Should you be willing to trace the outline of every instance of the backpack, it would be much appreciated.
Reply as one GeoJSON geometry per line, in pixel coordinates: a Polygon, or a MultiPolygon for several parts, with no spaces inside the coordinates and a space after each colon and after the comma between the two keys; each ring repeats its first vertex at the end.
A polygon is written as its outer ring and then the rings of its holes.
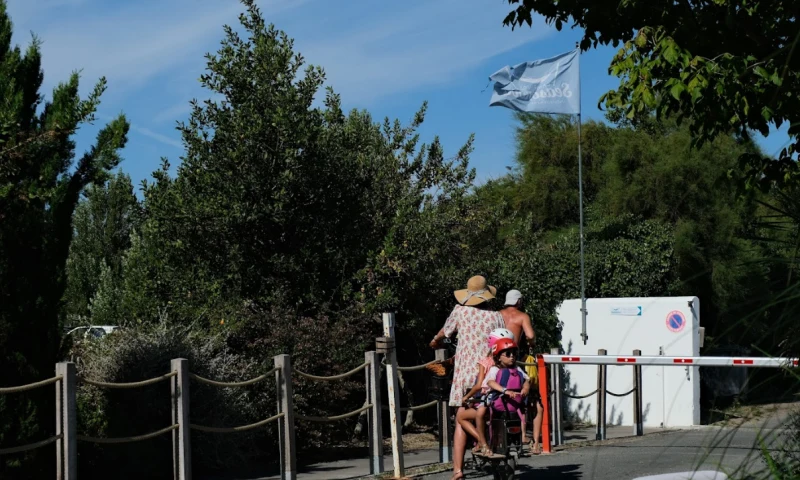
{"type": "MultiPolygon", "coordinates": [[[[518,367],[512,368],[503,368],[499,370],[496,382],[508,390],[521,391],[525,381],[519,371],[518,367]]],[[[514,399],[504,395],[500,395],[498,391],[498,395],[492,403],[492,409],[500,411],[514,412],[518,410],[523,410],[523,398],[514,399]]]]}

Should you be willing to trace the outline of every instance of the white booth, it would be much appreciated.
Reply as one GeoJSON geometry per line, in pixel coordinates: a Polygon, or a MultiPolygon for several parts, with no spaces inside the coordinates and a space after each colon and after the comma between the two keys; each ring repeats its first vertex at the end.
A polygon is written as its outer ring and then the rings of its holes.
{"type": "MultiPolygon", "coordinates": [[[[567,355],[597,355],[599,349],[606,349],[609,356],[618,355],[630,356],[635,349],[641,350],[641,355],[686,356],[699,356],[700,345],[699,302],[698,297],[652,297],[648,298],[621,298],[587,299],[587,328],[588,342],[584,345],[581,336],[581,299],[566,300],[556,311],[562,326],[562,348],[567,355]]],[[[647,427],[680,427],[700,424],[700,383],[698,366],[643,366],[642,371],[642,388],[643,424],[647,427]]],[[[563,387],[568,395],[579,396],[597,389],[597,365],[564,365],[565,375],[563,387]]],[[[633,425],[633,399],[631,394],[622,398],[607,395],[607,425],[633,425]]],[[[564,417],[596,424],[597,395],[582,399],[564,398],[564,417]]],[[[607,374],[607,390],[619,394],[630,391],[633,386],[633,367],[608,365],[607,374]]]]}

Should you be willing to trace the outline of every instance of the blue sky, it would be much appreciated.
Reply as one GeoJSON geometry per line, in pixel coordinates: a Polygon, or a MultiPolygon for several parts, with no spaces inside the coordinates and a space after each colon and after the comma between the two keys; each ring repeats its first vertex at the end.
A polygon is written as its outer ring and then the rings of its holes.
{"type": "MultiPolygon", "coordinates": [[[[341,94],[345,108],[368,109],[377,121],[386,116],[408,122],[424,100],[430,103],[422,134],[426,142],[439,135],[448,154],[454,154],[472,132],[477,136],[471,163],[477,170],[479,183],[502,175],[513,162],[515,125],[511,110],[488,106],[492,88],[486,88],[490,74],[504,66],[547,57],[572,49],[582,32],[575,30],[555,31],[536,18],[533,28],[512,29],[501,26],[509,7],[506,0],[261,0],[259,4],[267,19],[295,39],[295,48],[311,63],[324,67],[328,84],[341,94]]],[[[177,164],[183,151],[174,123],[187,117],[191,98],[206,99],[210,94],[197,81],[205,66],[204,53],[216,51],[223,36],[223,23],[238,28],[237,16],[244,8],[236,0],[8,0],[8,8],[15,26],[14,43],[27,44],[33,31],[42,41],[46,93],[75,70],[82,70],[82,94],[88,92],[100,76],[106,76],[109,86],[98,113],[98,125],[84,128],[78,134],[78,149],[87,149],[101,122],[123,111],[133,124],[121,167],[137,185],[159,166],[162,156],[177,164]]],[[[606,72],[616,49],[605,46],[582,54],[581,63],[583,118],[600,120],[604,119],[597,107],[598,98],[618,82],[606,72]]],[[[774,154],[787,142],[785,132],[777,132],[761,142],[766,153],[774,154]]]]}

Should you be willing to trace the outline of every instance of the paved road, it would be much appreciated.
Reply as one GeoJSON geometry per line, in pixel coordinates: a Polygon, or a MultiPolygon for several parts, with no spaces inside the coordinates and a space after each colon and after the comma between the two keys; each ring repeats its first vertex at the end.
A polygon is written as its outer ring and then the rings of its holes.
{"type": "MultiPolygon", "coordinates": [[[[643,476],[697,470],[718,470],[741,479],[741,473],[748,472],[758,477],[758,472],[765,468],[758,449],[758,435],[764,436],[769,450],[777,447],[780,440],[782,421],[774,418],[766,423],[736,427],[703,427],[630,439],[620,439],[607,444],[565,449],[553,454],[524,458],[518,469],[518,479],[601,480],[628,480],[643,476]]],[[[493,478],[473,470],[468,472],[468,478],[493,478]]],[[[449,473],[425,477],[431,480],[442,480],[451,478],[449,473]]]]}
{"type": "MultiPolygon", "coordinates": [[[[609,440],[587,446],[577,446],[594,437],[594,429],[588,429],[565,432],[565,438],[572,444],[552,454],[523,458],[518,471],[518,478],[524,480],[630,480],[642,476],[709,469],[722,471],[740,480],[742,468],[754,474],[764,469],[757,441],[760,434],[764,438],[769,449],[777,448],[790,409],[798,405],[783,405],[773,410],[763,412],[758,419],[725,426],[700,427],[670,432],[647,428],[645,437],[630,437],[630,427],[609,427],[608,432],[609,440]]],[[[366,457],[305,466],[299,474],[297,480],[330,480],[352,478],[368,474],[369,469],[366,457]]],[[[436,450],[422,450],[405,453],[405,467],[435,464],[439,455],[436,450]]],[[[445,480],[450,478],[450,473],[426,475],[425,480],[445,480]]],[[[492,476],[468,470],[468,479],[486,479],[492,476]]],[[[386,470],[392,470],[392,459],[388,454],[385,458],[386,470]]],[[[259,480],[279,480],[279,475],[259,477],[259,480]]]]}

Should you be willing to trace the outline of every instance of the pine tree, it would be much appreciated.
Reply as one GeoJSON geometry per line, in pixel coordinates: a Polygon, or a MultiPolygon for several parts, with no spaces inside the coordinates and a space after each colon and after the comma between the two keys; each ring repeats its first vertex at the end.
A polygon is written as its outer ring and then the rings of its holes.
{"type": "Polygon", "coordinates": [[[109,182],[91,186],[87,189],[84,200],[77,206],[73,219],[74,236],[70,246],[70,253],[67,262],[67,281],[65,297],[65,316],[67,325],[76,326],[87,321],[90,300],[95,296],[99,287],[104,262],[108,270],[107,281],[114,285],[122,283],[123,257],[131,244],[131,236],[140,221],[141,213],[140,206],[133,191],[133,186],[129,176],[119,171],[109,182]]]}
{"type": "MultiPolygon", "coordinates": [[[[52,91],[52,100],[45,100],[40,91],[43,80],[39,40],[34,37],[24,54],[20,48],[11,45],[12,23],[7,13],[5,0],[0,0],[0,365],[0,386],[25,384],[52,376],[60,345],[59,311],[61,307],[65,281],[65,265],[72,236],[71,218],[80,195],[87,185],[106,180],[109,170],[119,164],[118,150],[124,146],[129,126],[124,116],[120,116],[100,130],[95,144],[74,163],[75,144],[71,137],[81,124],[91,122],[106,84],[102,78],[85,101],[78,96],[79,77],[76,72],[52,91]]],[[[11,396],[0,396],[0,446],[7,447],[47,438],[53,430],[53,392],[48,388],[11,396]]],[[[0,467],[0,478],[39,478],[52,467],[51,450],[38,450],[27,454],[3,457],[0,467]],[[47,461],[35,461],[37,455],[46,455],[47,461]]]]}

